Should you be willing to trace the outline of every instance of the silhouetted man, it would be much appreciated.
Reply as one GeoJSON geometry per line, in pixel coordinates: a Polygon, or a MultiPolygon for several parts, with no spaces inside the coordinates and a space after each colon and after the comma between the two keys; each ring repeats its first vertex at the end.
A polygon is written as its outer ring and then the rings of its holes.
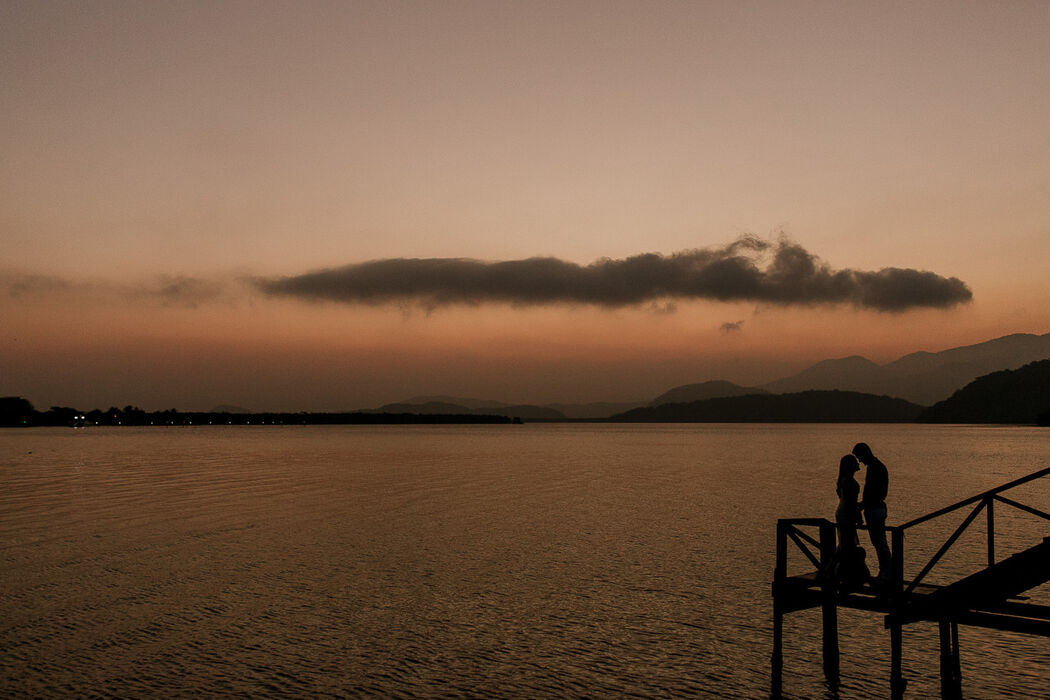
{"type": "Polygon", "coordinates": [[[862,495],[861,506],[871,542],[877,555],[879,568],[878,579],[885,580],[891,574],[891,553],[887,543],[885,525],[887,517],[887,508],[885,500],[888,492],[888,471],[884,464],[874,456],[869,446],[865,443],[857,443],[852,450],[853,455],[866,466],[865,482],[862,495]]]}

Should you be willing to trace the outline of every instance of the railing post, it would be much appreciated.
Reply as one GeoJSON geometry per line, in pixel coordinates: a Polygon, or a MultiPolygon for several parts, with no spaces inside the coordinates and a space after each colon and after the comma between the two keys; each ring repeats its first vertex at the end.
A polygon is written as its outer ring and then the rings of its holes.
{"type": "Polygon", "coordinates": [[[892,594],[895,598],[900,596],[903,590],[904,572],[904,530],[899,527],[892,528],[891,543],[891,558],[892,562],[891,577],[891,590],[892,594]]]}
{"type": "Polygon", "coordinates": [[[787,550],[788,524],[782,521],[778,520],[776,534],[776,555],[774,575],[774,583],[782,582],[786,576],[787,570],[787,550]]]}
{"type": "Polygon", "coordinates": [[[820,525],[820,570],[823,574],[821,585],[822,595],[822,637],[823,666],[826,679],[833,686],[837,685],[839,677],[840,656],[838,642],[836,587],[834,564],[836,545],[836,526],[829,521],[820,525]]]}
{"type": "Polygon", "coordinates": [[[995,540],[994,517],[994,497],[989,496],[986,500],[987,516],[987,537],[988,567],[995,565],[995,540]]]}

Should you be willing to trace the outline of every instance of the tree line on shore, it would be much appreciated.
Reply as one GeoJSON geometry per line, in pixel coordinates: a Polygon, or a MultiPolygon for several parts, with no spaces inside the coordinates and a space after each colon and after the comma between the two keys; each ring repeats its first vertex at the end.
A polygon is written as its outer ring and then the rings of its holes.
{"type": "Polygon", "coordinates": [[[129,405],[122,408],[112,407],[104,411],[99,409],[83,412],[71,407],[52,406],[48,411],[37,411],[29,400],[21,397],[0,397],[0,427],[153,426],[226,425],[321,425],[360,424],[365,425],[388,424],[499,424],[521,422],[509,416],[465,414],[424,415],[409,413],[322,412],[274,412],[252,413],[209,412],[183,412],[173,408],[161,411],[148,411],[129,405]]]}

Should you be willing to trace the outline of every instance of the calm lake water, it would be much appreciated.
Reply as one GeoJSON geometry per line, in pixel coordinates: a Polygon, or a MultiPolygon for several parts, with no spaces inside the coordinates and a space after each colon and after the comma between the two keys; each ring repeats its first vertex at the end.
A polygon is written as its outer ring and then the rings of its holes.
{"type": "MultiPolygon", "coordinates": [[[[889,522],[893,525],[1050,465],[1050,429],[1007,427],[840,425],[705,425],[614,425],[233,427],[0,430],[0,695],[9,696],[277,695],[410,697],[675,696],[759,698],[768,695],[775,523],[778,517],[834,516],[837,460],[859,440],[867,441],[890,468],[889,522]]],[[[825,688],[820,667],[820,613],[811,610],[786,617],[784,691],[789,698],[888,696],[889,636],[876,615],[846,611],[840,615],[843,681],[837,697],[825,688]]],[[[966,697],[1046,697],[1050,681],[1050,639],[963,627],[960,632],[966,697]]],[[[919,624],[904,629],[904,665],[911,698],[938,695],[936,626],[919,624]]],[[[1000,507],[1000,557],[1050,535],[1048,522],[1000,507]]],[[[984,552],[982,517],[931,576],[935,583],[972,569],[984,552]]],[[[908,534],[909,573],[914,573],[965,515],[908,534]]],[[[1050,478],[1017,489],[1015,499],[1050,512],[1050,478]]],[[[1050,602],[1042,589],[1032,600],[1050,602]]]]}

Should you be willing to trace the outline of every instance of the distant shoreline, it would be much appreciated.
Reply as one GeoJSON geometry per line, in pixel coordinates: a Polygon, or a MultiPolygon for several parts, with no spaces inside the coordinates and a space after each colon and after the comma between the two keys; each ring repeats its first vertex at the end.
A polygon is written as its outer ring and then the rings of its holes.
{"type": "Polygon", "coordinates": [[[364,425],[483,425],[568,424],[585,425],[676,424],[791,425],[837,424],[904,425],[971,425],[1017,427],[1046,427],[1046,422],[972,422],[915,420],[793,419],[759,418],[747,419],[733,418],[711,419],[669,419],[635,420],[620,418],[587,418],[556,420],[523,420],[517,417],[493,415],[389,414],[376,413],[328,414],[215,414],[212,418],[205,414],[180,414],[178,419],[141,422],[87,422],[59,423],[46,421],[17,424],[2,423],[0,429],[17,429],[57,427],[76,429],[99,427],[268,427],[364,425]]]}
{"type": "Polygon", "coordinates": [[[281,412],[249,413],[180,412],[173,410],[156,412],[132,411],[94,411],[85,413],[61,411],[35,412],[15,417],[9,415],[0,420],[0,427],[15,428],[50,427],[140,427],[225,426],[336,425],[376,425],[393,424],[397,425],[480,424],[521,424],[521,419],[499,415],[385,413],[356,412],[286,413],[281,412]]]}

